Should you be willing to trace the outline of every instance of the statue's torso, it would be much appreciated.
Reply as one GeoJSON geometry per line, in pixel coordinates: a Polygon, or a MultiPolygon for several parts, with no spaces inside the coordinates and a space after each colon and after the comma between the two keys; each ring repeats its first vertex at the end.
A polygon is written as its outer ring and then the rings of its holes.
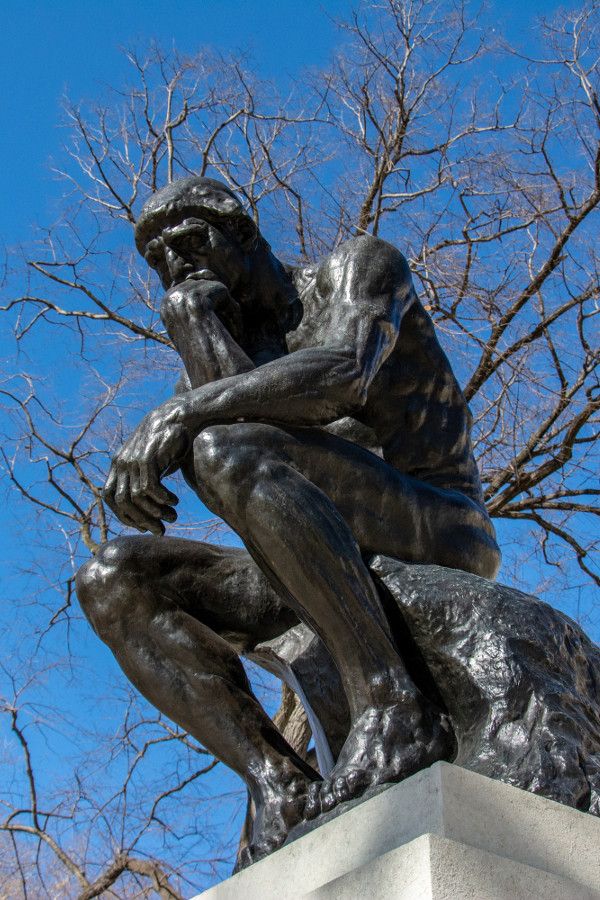
{"type": "MultiPolygon", "coordinates": [[[[412,298],[402,320],[396,344],[370,385],[366,403],[360,413],[332,424],[328,429],[377,453],[393,466],[407,474],[441,487],[458,490],[481,502],[481,488],[470,440],[471,416],[448,360],[437,339],[432,321],[413,292],[412,298]]],[[[338,262],[325,280],[319,277],[320,270],[329,264],[330,257],[318,265],[295,270],[294,274],[304,309],[302,320],[298,328],[287,337],[289,351],[339,343],[339,304],[344,302],[337,287],[342,277],[338,262]]]]}

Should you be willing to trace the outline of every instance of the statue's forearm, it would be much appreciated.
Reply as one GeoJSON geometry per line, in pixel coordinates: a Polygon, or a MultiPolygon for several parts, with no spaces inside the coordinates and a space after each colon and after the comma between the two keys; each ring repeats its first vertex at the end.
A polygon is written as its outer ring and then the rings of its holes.
{"type": "Polygon", "coordinates": [[[361,405],[361,380],[356,361],[350,353],[340,350],[311,349],[299,351],[255,369],[223,380],[216,384],[207,384],[182,396],[168,419],[184,424],[194,435],[210,424],[224,424],[242,420],[295,425],[325,425],[351,412],[361,405]]]}
{"type": "MultiPolygon", "coordinates": [[[[357,305],[340,304],[340,323],[331,345],[301,349],[256,367],[236,343],[213,311],[220,300],[226,317],[233,302],[224,285],[215,284],[209,288],[196,286],[167,295],[170,305],[166,324],[171,324],[174,311],[183,306],[184,318],[177,314],[177,331],[168,327],[190,376],[192,389],[161,409],[164,425],[183,425],[192,439],[207,426],[245,421],[302,426],[323,426],[345,416],[353,416],[364,404],[369,384],[393,347],[398,335],[400,312],[396,296],[388,293],[375,294],[371,286],[361,289],[357,296],[366,295],[369,302],[367,322],[356,314],[357,305]]],[[[233,332],[237,333],[237,322],[233,319],[233,332]]]]}
{"type": "Polygon", "coordinates": [[[211,311],[204,311],[201,316],[190,315],[180,319],[176,326],[172,326],[170,331],[177,350],[183,362],[192,388],[198,388],[206,384],[247,372],[254,368],[253,363],[229,333],[216,314],[211,311]]]}

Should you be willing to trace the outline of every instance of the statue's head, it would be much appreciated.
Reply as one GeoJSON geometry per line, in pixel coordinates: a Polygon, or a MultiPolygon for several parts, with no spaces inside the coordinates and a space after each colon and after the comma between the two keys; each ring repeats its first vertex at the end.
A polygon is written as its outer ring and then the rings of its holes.
{"type": "Polygon", "coordinates": [[[236,256],[251,256],[258,248],[259,244],[266,244],[235,194],[225,185],[213,179],[196,176],[176,180],[152,195],[144,205],[135,226],[136,246],[149,265],[158,272],[166,288],[182,280],[194,270],[212,269],[207,263],[211,259],[216,262],[226,248],[240,251],[236,256]]]}
{"type": "Polygon", "coordinates": [[[191,278],[204,278],[221,281],[241,300],[257,293],[253,289],[268,269],[281,283],[281,290],[259,291],[261,305],[269,304],[268,294],[272,294],[273,309],[285,324],[286,330],[297,325],[299,303],[283,268],[270,251],[270,247],[234,192],[226,185],[211,178],[191,176],[173,182],[152,195],[145,203],[135,226],[135,239],[138,250],[152,268],[157,271],[166,289],[191,278]]]}

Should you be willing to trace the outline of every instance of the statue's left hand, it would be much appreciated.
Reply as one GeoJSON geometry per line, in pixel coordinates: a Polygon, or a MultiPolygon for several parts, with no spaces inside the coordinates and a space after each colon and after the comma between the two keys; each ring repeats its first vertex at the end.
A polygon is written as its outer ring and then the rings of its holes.
{"type": "Polygon", "coordinates": [[[173,523],[177,517],[174,507],[178,502],[178,497],[161,484],[161,477],[177,468],[189,450],[191,439],[187,428],[180,423],[169,422],[164,409],[160,407],[144,418],[136,430],[114,457],[104,491],[104,499],[123,524],[159,535],[164,534],[165,528],[163,521],[173,523]]]}

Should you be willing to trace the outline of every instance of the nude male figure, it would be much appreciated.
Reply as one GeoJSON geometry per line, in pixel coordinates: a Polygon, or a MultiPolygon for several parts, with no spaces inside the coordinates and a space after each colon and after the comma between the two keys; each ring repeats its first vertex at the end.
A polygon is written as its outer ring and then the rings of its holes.
{"type": "Polygon", "coordinates": [[[165,286],[162,319],[186,369],[174,397],[150,412],[115,457],[106,485],[106,500],[123,523],[154,535],[121,537],[107,543],[78,574],[78,594],[87,616],[133,683],[149,700],[244,778],[255,804],[256,817],[248,861],[279,847],[293,825],[381,783],[399,780],[447,755],[447,738],[409,675],[395,643],[366,560],[378,552],[408,562],[436,563],[494,578],[500,560],[493,529],[485,511],[470,442],[470,415],[430,320],[416,296],[406,259],[387,242],[365,235],[347,241],[318,265],[284,269],[228,187],[209,179],[192,177],[167,186],[148,201],[136,226],[136,244],[165,286]],[[350,708],[351,730],[332,772],[323,779],[293,752],[254,698],[237,654],[287,630],[300,618],[325,642],[339,672],[350,708]],[[247,551],[164,537],[164,522],[174,522],[177,499],[161,482],[178,467],[204,504],[237,531],[247,551]],[[380,449],[380,455],[364,447],[365,435],[380,449]]]}

